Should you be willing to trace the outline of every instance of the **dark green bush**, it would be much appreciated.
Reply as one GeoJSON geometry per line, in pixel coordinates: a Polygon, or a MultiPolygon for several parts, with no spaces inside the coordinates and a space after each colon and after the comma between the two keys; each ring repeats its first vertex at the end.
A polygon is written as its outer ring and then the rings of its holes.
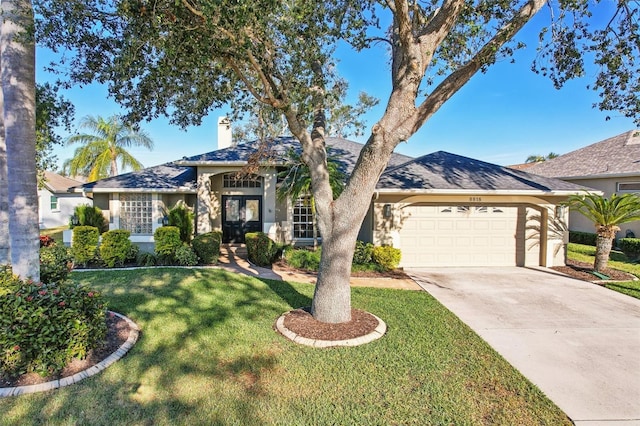
{"type": "Polygon", "coordinates": [[[194,216],[192,209],[187,206],[184,202],[179,202],[169,210],[168,215],[169,226],[174,226],[179,228],[180,232],[180,239],[185,243],[190,243],[193,234],[194,216]]]}
{"type": "Polygon", "coordinates": [[[68,248],[61,244],[51,244],[40,248],[40,279],[43,284],[57,283],[61,283],[67,280],[72,268],[73,258],[68,248]]]}
{"type": "Polygon", "coordinates": [[[187,245],[183,245],[176,250],[175,254],[175,258],[178,265],[183,266],[193,266],[198,264],[198,257],[194,251],[191,247],[187,245]]]}
{"type": "Polygon", "coordinates": [[[637,260],[640,256],[640,238],[623,238],[618,240],[618,245],[621,250],[630,260],[637,260]]]}
{"type": "Polygon", "coordinates": [[[129,250],[126,256],[125,262],[128,263],[136,263],[139,253],[140,250],[138,245],[132,243],[129,248],[129,250]]]}
{"type": "Polygon", "coordinates": [[[136,262],[139,266],[156,266],[158,262],[157,263],[157,258],[154,253],[144,252],[140,252],[137,257],[136,262]]]}
{"type": "Polygon", "coordinates": [[[69,224],[70,228],[74,228],[76,226],[93,226],[99,229],[99,235],[107,231],[108,231],[108,222],[104,216],[101,209],[97,207],[86,205],[80,205],[75,207],[74,214],[78,221],[78,225],[74,225],[71,219],[69,224]]]}
{"type": "Polygon", "coordinates": [[[160,264],[175,264],[175,256],[176,250],[182,246],[183,244],[180,238],[180,232],[178,228],[173,226],[164,226],[156,230],[154,234],[155,246],[155,253],[160,264]]]}
{"type": "Polygon", "coordinates": [[[373,244],[360,241],[356,241],[356,244],[353,259],[353,263],[359,265],[363,265],[368,264],[372,262],[372,256],[374,247],[373,244]]]}
{"type": "Polygon", "coordinates": [[[264,233],[260,232],[248,233],[245,236],[245,241],[249,260],[253,263],[259,266],[271,266],[276,259],[280,250],[280,247],[264,233]]]}
{"type": "Polygon", "coordinates": [[[218,231],[213,231],[196,236],[192,241],[192,246],[195,252],[203,264],[211,264],[216,263],[220,254],[220,247],[222,239],[222,233],[218,231]]]}
{"type": "Polygon", "coordinates": [[[591,233],[575,231],[569,231],[569,242],[579,244],[587,245],[596,246],[596,237],[597,237],[595,233],[591,233]]]}
{"type": "Polygon", "coordinates": [[[320,262],[321,253],[321,249],[314,251],[304,248],[299,249],[287,249],[284,253],[284,258],[287,264],[293,268],[311,271],[318,271],[320,262]]]}
{"type": "Polygon", "coordinates": [[[127,259],[131,257],[131,248],[132,244],[129,239],[130,235],[130,231],[124,230],[111,230],[102,234],[102,240],[99,249],[100,257],[102,261],[107,267],[112,268],[116,266],[123,266],[127,259]]]}
{"type": "Polygon", "coordinates": [[[76,226],[73,230],[72,243],[71,252],[75,263],[84,266],[96,260],[98,251],[99,231],[97,227],[91,226],[76,226]]]}
{"type": "Polygon", "coordinates": [[[1,271],[0,282],[5,284],[0,290],[0,364],[4,373],[10,376],[16,376],[33,371],[44,376],[58,373],[75,357],[84,358],[89,351],[103,342],[106,334],[106,305],[99,293],[79,284],[46,284],[23,281],[11,276],[7,277],[8,270],[1,271]]]}
{"type": "Polygon", "coordinates": [[[393,270],[397,268],[400,262],[401,258],[401,250],[390,246],[384,246],[380,247],[374,247],[372,255],[372,260],[383,268],[388,271],[393,270]]]}

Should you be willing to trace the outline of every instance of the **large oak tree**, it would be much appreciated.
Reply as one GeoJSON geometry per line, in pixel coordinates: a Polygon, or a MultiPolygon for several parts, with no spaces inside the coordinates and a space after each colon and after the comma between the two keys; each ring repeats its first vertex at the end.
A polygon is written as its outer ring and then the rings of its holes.
{"type": "Polygon", "coordinates": [[[46,0],[39,2],[40,23],[38,35],[51,49],[69,48],[65,66],[72,81],[86,83],[93,81],[108,82],[112,95],[138,119],[168,114],[177,125],[197,124],[212,109],[228,103],[242,110],[250,97],[283,112],[291,133],[301,142],[303,160],[309,166],[323,244],[321,263],[311,311],[319,321],[336,323],[350,320],[350,266],[358,230],[368,209],[377,181],[397,144],[410,138],[432,115],[479,71],[485,71],[498,59],[510,55],[520,46],[513,38],[545,5],[550,12],[548,30],[541,34],[542,45],[536,66],[559,86],[567,79],[584,74],[583,51],[600,66],[593,87],[603,95],[600,108],[621,110],[624,114],[638,118],[639,69],[638,7],[636,2],[595,3],[599,20],[592,19],[589,1],[499,0],[392,0],[372,1],[258,0],[248,1],[214,0],[69,0],[64,2],[46,0]],[[330,186],[325,145],[325,113],[328,89],[337,78],[333,52],[340,43],[347,43],[357,51],[377,42],[388,44],[390,58],[380,58],[380,66],[389,66],[391,88],[383,116],[376,122],[341,195],[334,200],[330,186]],[[378,22],[391,22],[387,29],[378,22]]]}

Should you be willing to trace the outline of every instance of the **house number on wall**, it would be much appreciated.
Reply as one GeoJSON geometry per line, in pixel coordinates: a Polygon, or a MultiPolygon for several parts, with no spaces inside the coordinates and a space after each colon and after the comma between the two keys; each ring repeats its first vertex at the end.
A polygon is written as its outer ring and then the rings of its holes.
{"type": "Polygon", "coordinates": [[[482,201],[481,197],[469,197],[469,201],[472,202],[480,202],[482,201]]]}

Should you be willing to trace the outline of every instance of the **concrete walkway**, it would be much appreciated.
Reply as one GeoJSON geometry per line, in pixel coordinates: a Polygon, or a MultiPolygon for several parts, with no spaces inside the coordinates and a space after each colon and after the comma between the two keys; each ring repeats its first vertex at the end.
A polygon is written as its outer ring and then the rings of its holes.
{"type": "Polygon", "coordinates": [[[442,268],[405,271],[420,285],[468,325],[523,374],[536,385],[570,417],[576,425],[640,425],[640,301],[596,285],[562,276],[549,270],[514,268],[442,268]]]}

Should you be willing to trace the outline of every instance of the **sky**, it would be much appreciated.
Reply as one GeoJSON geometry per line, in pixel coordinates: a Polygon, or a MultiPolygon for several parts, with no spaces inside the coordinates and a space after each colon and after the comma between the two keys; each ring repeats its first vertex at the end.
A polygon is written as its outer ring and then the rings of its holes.
{"type": "MultiPolygon", "coordinates": [[[[556,91],[550,79],[531,72],[531,65],[536,55],[537,33],[546,16],[540,15],[527,24],[520,38],[527,43],[527,48],[517,52],[514,63],[508,60],[496,63],[486,74],[478,73],[457,93],[411,138],[397,147],[395,152],[416,157],[440,150],[501,165],[522,164],[529,155],[545,155],[551,152],[563,154],[636,128],[632,120],[616,112],[601,112],[591,106],[598,101],[597,93],[585,87],[593,80],[594,70],[589,70],[587,77],[569,82],[561,89],[556,91]]],[[[215,150],[217,146],[217,118],[228,114],[228,109],[213,110],[198,127],[190,127],[184,130],[170,124],[168,118],[141,123],[141,127],[154,141],[154,151],[131,147],[130,152],[147,167],[215,150]]],[[[379,98],[382,102],[365,115],[368,128],[363,137],[349,139],[364,143],[372,127],[382,116],[390,90],[390,73],[385,47],[379,46],[368,51],[356,54],[346,49],[338,49],[338,71],[349,83],[348,102],[355,102],[359,92],[364,91],[379,98]]],[[[107,117],[124,112],[108,95],[106,87],[96,84],[60,91],[75,107],[75,122],[87,115],[107,117]]],[[[52,58],[51,53],[39,48],[36,55],[38,84],[57,79],[42,69],[52,58]]],[[[72,157],[75,146],[57,146],[54,151],[60,165],[67,159],[72,157]]],[[[69,135],[61,129],[60,133],[63,137],[69,135]]]]}

